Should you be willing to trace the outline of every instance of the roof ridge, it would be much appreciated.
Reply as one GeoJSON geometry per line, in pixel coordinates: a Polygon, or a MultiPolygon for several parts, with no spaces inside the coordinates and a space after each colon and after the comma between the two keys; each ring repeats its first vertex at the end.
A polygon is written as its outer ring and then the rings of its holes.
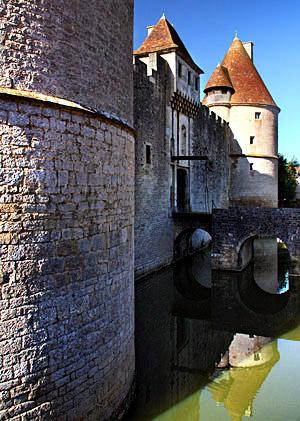
{"type": "Polygon", "coordinates": [[[144,56],[154,52],[162,53],[169,52],[177,50],[178,54],[198,73],[204,73],[195,63],[188,52],[185,46],[174,27],[166,18],[164,15],[163,15],[146,38],[140,47],[135,51],[134,50],[134,55],[140,56],[144,56]]]}

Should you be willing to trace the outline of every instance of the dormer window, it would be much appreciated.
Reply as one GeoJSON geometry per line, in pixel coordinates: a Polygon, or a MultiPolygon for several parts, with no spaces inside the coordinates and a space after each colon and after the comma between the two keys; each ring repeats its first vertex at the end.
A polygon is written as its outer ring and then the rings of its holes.
{"type": "Polygon", "coordinates": [[[178,64],[178,77],[182,78],[180,77],[182,77],[182,65],[179,61],[178,64]]]}
{"type": "Polygon", "coordinates": [[[188,85],[191,85],[191,73],[192,72],[188,71],[188,85]]]}

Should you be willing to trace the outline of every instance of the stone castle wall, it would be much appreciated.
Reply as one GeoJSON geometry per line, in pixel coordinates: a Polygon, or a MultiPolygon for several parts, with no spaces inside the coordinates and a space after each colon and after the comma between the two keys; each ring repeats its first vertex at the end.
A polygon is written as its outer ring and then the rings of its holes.
{"type": "Polygon", "coordinates": [[[4,419],[52,419],[67,420],[108,418],[122,403],[131,388],[134,372],[134,297],[133,284],[134,150],[135,132],[123,119],[132,122],[132,0],[120,3],[102,1],[80,2],[46,1],[42,3],[33,0],[29,2],[4,1],[0,33],[2,43],[0,79],[0,183],[1,265],[0,386],[1,394],[0,417],[4,419]],[[106,113],[97,112],[89,107],[103,108],[106,113]],[[107,113],[116,113],[116,119],[107,113]]]}
{"type": "Polygon", "coordinates": [[[133,319],[133,203],[134,139],[131,132],[89,113],[37,102],[26,102],[13,97],[1,99],[1,228],[1,363],[2,415],[8,417],[27,414],[28,419],[46,418],[73,419],[91,419],[95,412],[105,418],[125,397],[132,380],[134,368],[133,319]]]}
{"type": "Polygon", "coordinates": [[[227,208],[229,204],[228,198],[230,177],[229,170],[229,149],[232,133],[227,123],[219,118],[213,112],[209,113],[209,109],[202,104],[195,119],[194,128],[193,154],[197,156],[207,156],[208,160],[200,160],[192,161],[191,182],[191,205],[193,211],[202,212],[211,212],[213,208],[227,208]]]}
{"type": "Polygon", "coordinates": [[[291,208],[274,208],[252,207],[232,207],[228,209],[214,209],[212,216],[212,236],[213,240],[212,261],[212,266],[214,269],[229,270],[242,270],[244,267],[241,257],[243,246],[246,245],[248,240],[252,240],[258,236],[279,238],[285,243],[289,251],[291,260],[290,275],[299,275],[300,271],[300,233],[299,222],[300,210],[291,208]]]}
{"type": "MultiPolygon", "coordinates": [[[[157,71],[152,70],[152,76],[147,76],[147,65],[135,57],[134,72],[134,126],[137,132],[137,137],[135,149],[135,272],[138,276],[172,262],[174,257],[174,245],[177,233],[176,229],[177,225],[172,216],[173,208],[171,202],[172,171],[171,158],[171,135],[178,136],[169,128],[176,125],[172,120],[171,96],[172,76],[167,61],[157,55],[157,71]],[[146,162],[146,148],[148,144],[151,152],[150,163],[146,162]]],[[[208,157],[208,161],[199,160],[183,161],[190,175],[189,187],[190,191],[190,210],[194,212],[211,212],[213,207],[228,207],[229,167],[229,143],[232,135],[227,123],[218,119],[213,112],[210,116],[208,108],[189,101],[187,97],[182,96],[181,100],[186,104],[190,104],[190,108],[198,108],[198,112],[194,116],[183,114],[187,111],[184,107],[173,110],[173,117],[180,120],[179,128],[184,121],[187,127],[191,126],[191,155],[204,155],[208,157]]],[[[175,92],[174,97],[179,94],[175,92]]]]}
{"type": "Polygon", "coordinates": [[[166,97],[167,93],[166,84],[168,80],[168,70],[166,62],[158,56],[158,72],[153,71],[153,76],[148,77],[146,65],[136,58],[134,68],[134,126],[137,132],[137,136],[135,152],[135,270],[137,275],[157,268],[171,262],[173,257],[173,229],[172,220],[169,215],[169,162],[166,155],[167,151],[165,132],[165,125],[167,101],[166,97]],[[151,158],[151,163],[146,163],[146,145],[150,146],[151,158]]]}
{"type": "Polygon", "coordinates": [[[97,0],[82,1],[76,0],[69,2],[62,0],[33,0],[22,2],[3,0],[1,4],[1,21],[0,34],[1,44],[0,67],[0,85],[12,88],[32,91],[67,99],[113,113],[132,124],[132,72],[133,0],[127,0],[122,2],[97,0]]]}
{"type": "Polygon", "coordinates": [[[277,207],[278,203],[278,116],[279,108],[272,106],[257,106],[232,106],[230,112],[230,126],[234,134],[234,139],[231,144],[231,169],[230,202],[232,206],[254,206],[277,207]],[[259,114],[261,118],[255,118],[255,114],[259,114]]]}

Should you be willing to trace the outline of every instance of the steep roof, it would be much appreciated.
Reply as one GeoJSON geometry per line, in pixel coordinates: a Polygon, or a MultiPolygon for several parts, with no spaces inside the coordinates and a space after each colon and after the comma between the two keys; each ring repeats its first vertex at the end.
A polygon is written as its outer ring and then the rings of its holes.
{"type": "MultiPolygon", "coordinates": [[[[229,49],[222,62],[222,67],[227,67],[231,82],[235,91],[231,98],[231,104],[264,104],[277,106],[265,85],[243,45],[241,41],[236,37],[233,41],[229,49]]],[[[204,92],[209,88],[206,85],[204,92]]],[[[203,102],[206,103],[206,97],[203,102]]],[[[209,87],[212,87],[211,83],[209,87]]]]}
{"type": "Polygon", "coordinates": [[[134,55],[139,56],[145,56],[152,52],[165,53],[175,51],[181,56],[184,61],[188,64],[199,74],[204,72],[195,64],[183,43],[179,36],[174,28],[163,15],[159,21],[154,27],[143,43],[134,53],[134,55]]]}
{"type": "Polygon", "coordinates": [[[204,90],[204,92],[205,92],[212,87],[226,87],[231,88],[234,92],[234,89],[232,83],[230,79],[230,76],[227,68],[222,65],[218,64],[218,65],[209,80],[204,90]]]}

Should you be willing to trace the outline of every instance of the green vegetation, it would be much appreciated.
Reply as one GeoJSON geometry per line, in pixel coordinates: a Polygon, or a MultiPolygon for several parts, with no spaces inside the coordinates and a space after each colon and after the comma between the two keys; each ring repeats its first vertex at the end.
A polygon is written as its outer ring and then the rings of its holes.
{"type": "Polygon", "coordinates": [[[295,201],[296,195],[297,180],[296,182],[297,172],[296,167],[299,166],[298,162],[294,157],[289,163],[283,155],[279,154],[278,169],[278,194],[279,206],[283,206],[285,207],[291,204],[291,202],[295,201]]]}

